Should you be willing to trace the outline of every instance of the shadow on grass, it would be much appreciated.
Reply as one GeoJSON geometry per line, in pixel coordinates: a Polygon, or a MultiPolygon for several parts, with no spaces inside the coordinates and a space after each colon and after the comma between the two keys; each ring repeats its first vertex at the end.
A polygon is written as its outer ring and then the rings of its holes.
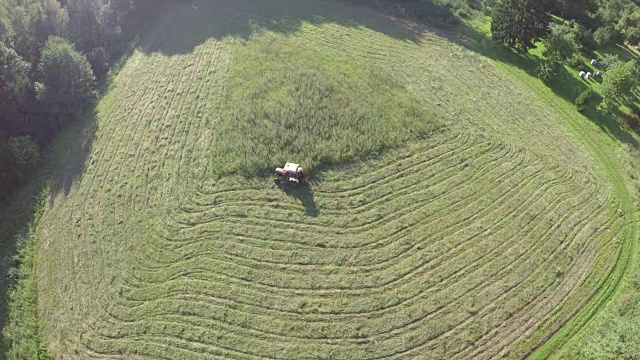
{"type": "Polygon", "coordinates": [[[632,50],[625,46],[617,45],[611,45],[598,52],[604,54],[606,53],[616,55],[623,61],[637,60],[639,58],[638,54],[633,52],[632,50]]]}
{"type": "MultiPolygon", "coordinates": [[[[533,77],[537,77],[537,69],[543,60],[535,55],[525,54],[520,54],[492,40],[488,34],[479,31],[466,24],[460,24],[452,36],[447,36],[448,39],[474,52],[498,62],[507,64],[517,67],[533,77]]],[[[622,119],[624,116],[618,108],[608,113],[603,113],[597,110],[597,106],[603,99],[596,93],[587,110],[582,113],[588,119],[599,126],[603,131],[612,137],[626,144],[636,147],[640,146],[637,142],[621,125],[616,119],[622,119]]],[[[544,83],[554,94],[573,104],[579,94],[595,84],[595,80],[582,80],[563,70],[557,79],[544,83]]],[[[625,55],[621,59],[637,56],[627,49],[617,46],[617,53],[625,55]]],[[[580,70],[593,71],[585,63],[582,68],[574,71],[580,72],[580,70]]]]}
{"type": "Polygon", "coordinates": [[[94,108],[81,119],[74,123],[70,124],[66,130],[58,135],[48,161],[51,167],[49,176],[50,186],[50,196],[49,198],[50,206],[59,194],[68,195],[73,184],[80,179],[87,166],[87,161],[92,149],[94,138],[98,128],[97,115],[94,108]]]}
{"type": "Polygon", "coordinates": [[[85,170],[87,158],[90,152],[97,127],[95,111],[90,111],[79,121],[69,124],[66,129],[56,136],[54,142],[41,149],[42,157],[35,172],[25,184],[4,202],[0,203],[0,360],[6,357],[9,345],[5,340],[2,332],[8,319],[10,302],[9,294],[17,281],[17,270],[21,265],[21,260],[18,254],[22,241],[26,240],[32,225],[47,203],[42,192],[48,184],[48,194],[49,206],[58,194],[69,194],[72,184],[80,178],[85,170]]]}
{"type": "Polygon", "coordinates": [[[309,185],[305,185],[298,188],[293,188],[285,184],[281,183],[277,185],[283,192],[289,196],[294,198],[296,202],[300,202],[305,208],[305,214],[308,216],[317,217],[320,213],[314,198],[313,193],[309,185]]]}
{"type": "Polygon", "coordinates": [[[46,203],[41,203],[45,186],[49,184],[48,205],[52,203],[58,194],[69,194],[72,184],[80,178],[85,170],[87,158],[91,150],[95,133],[97,129],[96,117],[94,112],[90,112],[80,121],[69,124],[66,130],[56,136],[56,140],[41,151],[43,155],[37,171],[32,175],[30,180],[0,206],[0,359],[4,358],[9,349],[2,332],[8,319],[10,302],[9,294],[18,279],[16,271],[21,264],[21,260],[18,253],[22,241],[29,236],[30,227],[46,203]]]}
{"type": "Polygon", "coordinates": [[[17,279],[15,270],[21,264],[18,255],[18,246],[29,236],[29,226],[36,219],[36,215],[40,202],[44,174],[37,174],[0,207],[0,359],[4,359],[9,349],[2,331],[7,323],[9,312],[9,293],[16,283],[17,279]]]}
{"type": "MultiPolygon", "coordinates": [[[[291,0],[269,1],[247,0],[193,0],[173,7],[166,11],[151,28],[150,36],[144,38],[140,49],[146,52],[160,52],[166,55],[171,55],[191,53],[194,48],[212,38],[219,40],[227,37],[248,38],[259,29],[289,34],[300,31],[305,22],[317,25],[328,23],[357,28],[364,27],[397,39],[419,43],[421,31],[413,28],[403,21],[396,20],[373,9],[375,5],[366,6],[349,4],[349,1],[319,0],[291,0]]],[[[333,41],[319,33],[318,40],[333,41]]]]}

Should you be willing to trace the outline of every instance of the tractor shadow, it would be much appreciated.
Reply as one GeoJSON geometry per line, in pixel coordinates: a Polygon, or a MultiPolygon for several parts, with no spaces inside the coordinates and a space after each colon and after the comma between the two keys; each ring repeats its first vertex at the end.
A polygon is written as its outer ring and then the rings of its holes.
{"type": "Polygon", "coordinates": [[[308,184],[298,188],[293,188],[285,184],[276,184],[277,188],[278,187],[286,194],[290,197],[294,198],[296,202],[303,205],[305,209],[305,213],[307,216],[318,217],[320,212],[317,206],[312,190],[308,184]]]}

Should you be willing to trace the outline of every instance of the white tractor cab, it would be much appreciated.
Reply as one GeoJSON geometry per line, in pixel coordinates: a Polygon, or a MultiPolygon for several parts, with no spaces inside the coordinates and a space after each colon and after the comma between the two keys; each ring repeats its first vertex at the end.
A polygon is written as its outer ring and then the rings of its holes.
{"type": "Polygon", "coordinates": [[[276,181],[284,181],[288,185],[294,188],[296,188],[307,183],[307,179],[305,177],[303,168],[299,164],[287,162],[283,168],[276,168],[275,173],[280,179],[276,178],[276,181]]]}

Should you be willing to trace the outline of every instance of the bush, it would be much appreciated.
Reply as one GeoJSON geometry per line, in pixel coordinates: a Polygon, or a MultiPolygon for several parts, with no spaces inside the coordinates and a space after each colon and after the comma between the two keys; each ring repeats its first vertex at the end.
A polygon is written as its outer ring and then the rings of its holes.
{"type": "Polygon", "coordinates": [[[579,94],[575,101],[575,105],[577,110],[580,111],[584,111],[591,100],[594,94],[593,90],[589,89],[585,90],[579,94]]]}
{"type": "Polygon", "coordinates": [[[405,0],[398,3],[398,8],[403,15],[420,21],[434,22],[440,25],[454,25],[459,23],[459,19],[456,15],[465,17],[470,14],[470,9],[468,5],[465,1],[455,0],[427,0],[423,1],[409,0],[405,0]]]}
{"type": "Polygon", "coordinates": [[[443,6],[447,8],[451,14],[461,17],[466,18],[470,18],[473,12],[469,3],[469,1],[465,0],[432,0],[435,5],[443,6]]]}
{"type": "Polygon", "coordinates": [[[562,25],[553,25],[549,32],[543,39],[544,48],[542,55],[548,60],[553,59],[557,62],[564,62],[577,52],[577,45],[575,40],[576,30],[568,26],[562,25]]]}
{"type": "Polygon", "coordinates": [[[638,359],[638,354],[640,354],[640,315],[622,317],[612,314],[607,314],[608,318],[606,319],[607,327],[606,331],[599,332],[591,336],[581,350],[580,359],[591,360],[620,359],[638,359]]]}
{"type": "Polygon", "coordinates": [[[602,85],[603,106],[605,109],[609,105],[615,103],[623,103],[631,100],[631,89],[636,85],[638,81],[637,79],[639,71],[637,64],[633,60],[625,63],[621,62],[613,65],[604,73],[602,85]]]}
{"type": "Polygon", "coordinates": [[[623,63],[622,62],[618,56],[619,55],[611,54],[605,54],[599,62],[602,67],[606,69],[609,69],[614,66],[618,64],[623,63]]]}
{"type": "Polygon", "coordinates": [[[586,28],[580,27],[576,33],[575,39],[577,43],[583,50],[589,52],[594,51],[598,48],[598,43],[595,38],[593,32],[586,28]]]}
{"type": "Polygon", "coordinates": [[[539,78],[546,82],[550,81],[555,78],[559,75],[562,68],[562,62],[552,58],[551,58],[546,60],[539,66],[537,70],[539,78]]]}
{"type": "Polygon", "coordinates": [[[18,137],[12,137],[7,140],[0,143],[0,195],[4,196],[15,189],[28,177],[35,166],[39,157],[39,150],[37,144],[32,140],[30,136],[22,136],[18,137]]]}
{"type": "Polygon", "coordinates": [[[567,60],[567,64],[571,67],[577,69],[583,66],[584,64],[582,61],[581,57],[576,54],[574,54],[567,60]]]}
{"type": "Polygon", "coordinates": [[[629,44],[634,45],[638,45],[640,42],[640,28],[634,27],[632,27],[625,30],[625,39],[629,44]]]}
{"type": "Polygon", "coordinates": [[[103,47],[94,48],[89,54],[88,58],[94,73],[96,77],[101,79],[107,74],[109,67],[107,54],[103,47]]]}
{"type": "Polygon", "coordinates": [[[612,26],[605,26],[598,29],[594,32],[594,37],[599,47],[605,47],[609,45],[623,43],[623,36],[621,32],[617,30],[612,26]]]}
{"type": "Polygon", "coordinates": [[[634,109],[634,110],[630,115],[625,118],[626,121],[625,126],[626,128],[631,129],[637,131],[640,129],[640,110],[638,109],[634,109]]]}

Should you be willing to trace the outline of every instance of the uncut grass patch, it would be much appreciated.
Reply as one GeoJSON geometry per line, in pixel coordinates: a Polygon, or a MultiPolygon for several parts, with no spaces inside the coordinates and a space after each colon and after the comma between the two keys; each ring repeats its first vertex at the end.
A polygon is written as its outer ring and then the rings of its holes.
{"type": "Polygon", "coordinates": [[[325,165],[362,158],[389,147],[423,136],[427,136],[442,125],[435,119],[433,114],[414,97],[400,79],[393,77],[381,67],[345,61],[308,47],[295,40],[275,35],[261,35],[235,50],[229,70],[229,86],[220,123],[216,126],[218,133],[213,145],[213,172],[220,176],[234,174],[257,176],[268,174],[274,167],[288,161],[299,161],[309,170],[325,165]]]}

